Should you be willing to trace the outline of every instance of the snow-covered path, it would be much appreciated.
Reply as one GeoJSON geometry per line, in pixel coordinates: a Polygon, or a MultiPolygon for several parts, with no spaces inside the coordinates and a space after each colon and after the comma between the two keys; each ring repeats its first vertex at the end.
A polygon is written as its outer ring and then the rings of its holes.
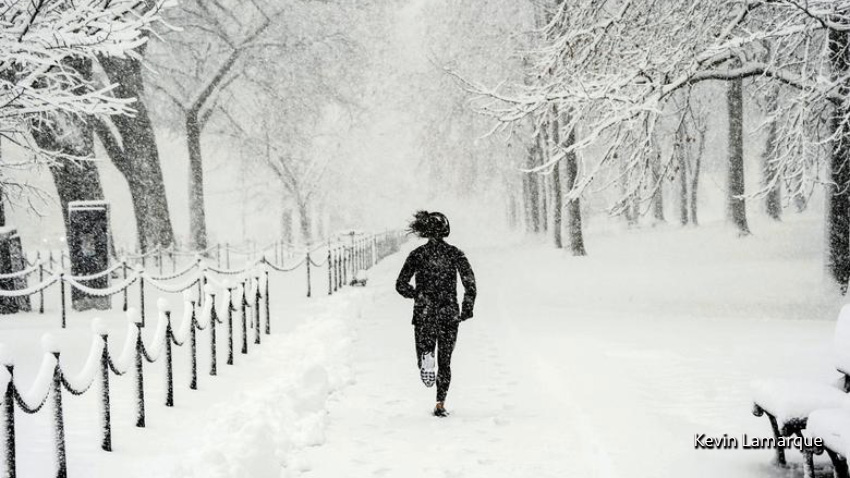
{"type": "Polygon", "coordinates": [[[411,304],[397,296],[394,290],[394,272],[399,268],[403,256],[386,261],[369,287],[375,290],[372,301],[364,305],[353,350],[356,384],[337,396],[330,406],[330,421],[325,445],[307,452],[312,469],[306,476],[319,478],[383,476],[426,477],[531,476],[544,477],[587,476],[577,455],[580,443],[570,414],[561,412],[564,402],[542,394],[541,383],[533,374],[526,373],[527,364],[505,349],[503,324],[493,320],[495,304],[482,303],[475,319],[462,324],[453,361],[453,383],[447,403],[452,412],[450,419],[440,420],[430,415],[434,402],[435,388],[426,389],[419,380],[415,362],[410,314],[411,304]]]}
{"type": "MultiPolygon", "coordinates": [[[[599,236],[594,257],[570,259],[546,247],[468,249],[479,280],[479,299],[474,320],[462,324],[453,363],[453,382],[446,406],[454,413],[448,420],[429,416],[435,392],[419,383],[409,320],[411,304],[395,295],[392,282],[403,256],[382,263],[369,285],[370,294],[354,327],[356,334],[352,356],[355,384],[332,398],[325,445],[306,450],[307,477],[428,476],[498,477],[583,476],[624,477],[709,476],[746,477],[803,476],[796,466],[784,471],[772,466],[770,450],[694,450],[694,434],[768,436],[767,420],[751,416],[750,381],[767,377],[792,377],[827,381],[834,378],[831,357],[832,320],[837,310],[838,303],[816,294],[820,274],[806,257],[817,249],[800,250],[800,243],[765,234],[742,243],[719,228],[708,232],[717,235],[718,248],[692,254],[701,242],[696,234],[672,244],[664,240],[671,231],[645,232],[630,238],[635,250],[617,250],[614,241],[599,236]]],[[[793,230],[805,237],[805,223],[793,230]]]]}

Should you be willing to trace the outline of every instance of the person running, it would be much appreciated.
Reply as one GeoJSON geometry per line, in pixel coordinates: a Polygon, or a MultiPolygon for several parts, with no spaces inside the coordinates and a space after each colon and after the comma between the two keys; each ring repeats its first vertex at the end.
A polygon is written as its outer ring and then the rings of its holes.
{"type": "Polygon", "coordinates": [[[444,240],[450,233],[450,224],[445,215],[437,212],[418,211],[409,225],[408,232],[429,240],[425,244],[416,248],[408,255],[396,282],[396,291],[405,298],[414,299],[413,318],[417,363],[422,381],[428,387],[437,385],[436,404],[433,414],[439,418],[449,415],[444,406],[451,379],[451,357],[456,341],[460,322],[473,318],[473,309],[477,291],[474,274],[469,262],[462,251],[444,240]],[[457,305],[457,278],[459,274],[464,290],[462,306],[457,305]],[[409,282],[415,277],[415,287],[409,282]]]}

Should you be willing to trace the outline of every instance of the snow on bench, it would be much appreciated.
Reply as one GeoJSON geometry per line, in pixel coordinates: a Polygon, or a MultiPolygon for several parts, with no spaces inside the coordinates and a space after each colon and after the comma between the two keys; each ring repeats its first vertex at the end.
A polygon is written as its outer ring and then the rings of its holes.
{"type": "Polygon", "coordinates": [[[806,459],[805,472],[806,478],[814,478],[813,454],[818,454],[822,451],[826,451],[833,464],[835,470],[834,477],[839,478],[850,478],[850,472],[848,472],[847,458],[850,454],[850,409],[846,408],[833,408],[816,410],[809,414],[805,434],[813,438],[820,438],[823,442],[823,450],[817,449],[805,450],[806,459]]]}
{"type": "MultiPolygon", "coordinates": [[[[840,312],[835,331],[834,339],[836,368],[842,375],[841,383],[837,386],[817,382],[790,380],[766,380],[755,382],[753,386],[754,409],[753,414],[757,416],[767,415],[775,437],[801,435],[803,429],[807,429],[807,421],[810,414],[817,410],[850,407],[850,397],[847,393],[850,389],[850,305],[845,305],[840,312]]],[[[779,465],[785,466],[786,462],[783,447],[776,447],[776,460],[779,465]]]]}

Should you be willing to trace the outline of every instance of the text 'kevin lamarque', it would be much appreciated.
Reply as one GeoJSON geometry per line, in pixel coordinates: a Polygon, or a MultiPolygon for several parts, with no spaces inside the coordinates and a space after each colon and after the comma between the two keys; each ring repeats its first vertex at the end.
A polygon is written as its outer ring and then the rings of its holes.
{"type": "Polygon", "coordinates": [[[726,434],[719,437],[711,437],[704,434],[694,434],[694,449],[757,449],[794,448],[800,449],[822,447],[824,441],[819,437],[802,437],[798,436],[788,437],[752,437],[744,434],[739,438],[733,437],[726,434]]]}

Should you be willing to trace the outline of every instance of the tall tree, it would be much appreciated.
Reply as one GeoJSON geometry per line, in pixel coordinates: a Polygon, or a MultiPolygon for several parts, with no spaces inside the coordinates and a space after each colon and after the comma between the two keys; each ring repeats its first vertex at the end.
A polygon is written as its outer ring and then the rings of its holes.
{"type": "Polygon", "coordinates": [[[119,116],[111,118],[99,118],[95,124],[96,133],[113,163],[126,180],[130,191],[136,222],[139,248],[144,252],[156,247],[168,247],[174,243],[174,237],[154,129],[147,107],[144,92],[141,57],[145,51],[143,46],[137,51],[138,57],[117,58],[100,56],[99,62],[110,81],[119,85],[113,93],[120,98],[136,98],[134,105],[136,112],[133,117],[119,116]]]}
{"type": "Polygon", "coordinates": [[[743,77],[736,77],[727,82],[728,134],[728,142],[727,201],[727,217],[736,227],[739,235],[745,236],[750,234],[747,221],[745,191],[743,147],[744,138],[743,129],[743,77]]]}

